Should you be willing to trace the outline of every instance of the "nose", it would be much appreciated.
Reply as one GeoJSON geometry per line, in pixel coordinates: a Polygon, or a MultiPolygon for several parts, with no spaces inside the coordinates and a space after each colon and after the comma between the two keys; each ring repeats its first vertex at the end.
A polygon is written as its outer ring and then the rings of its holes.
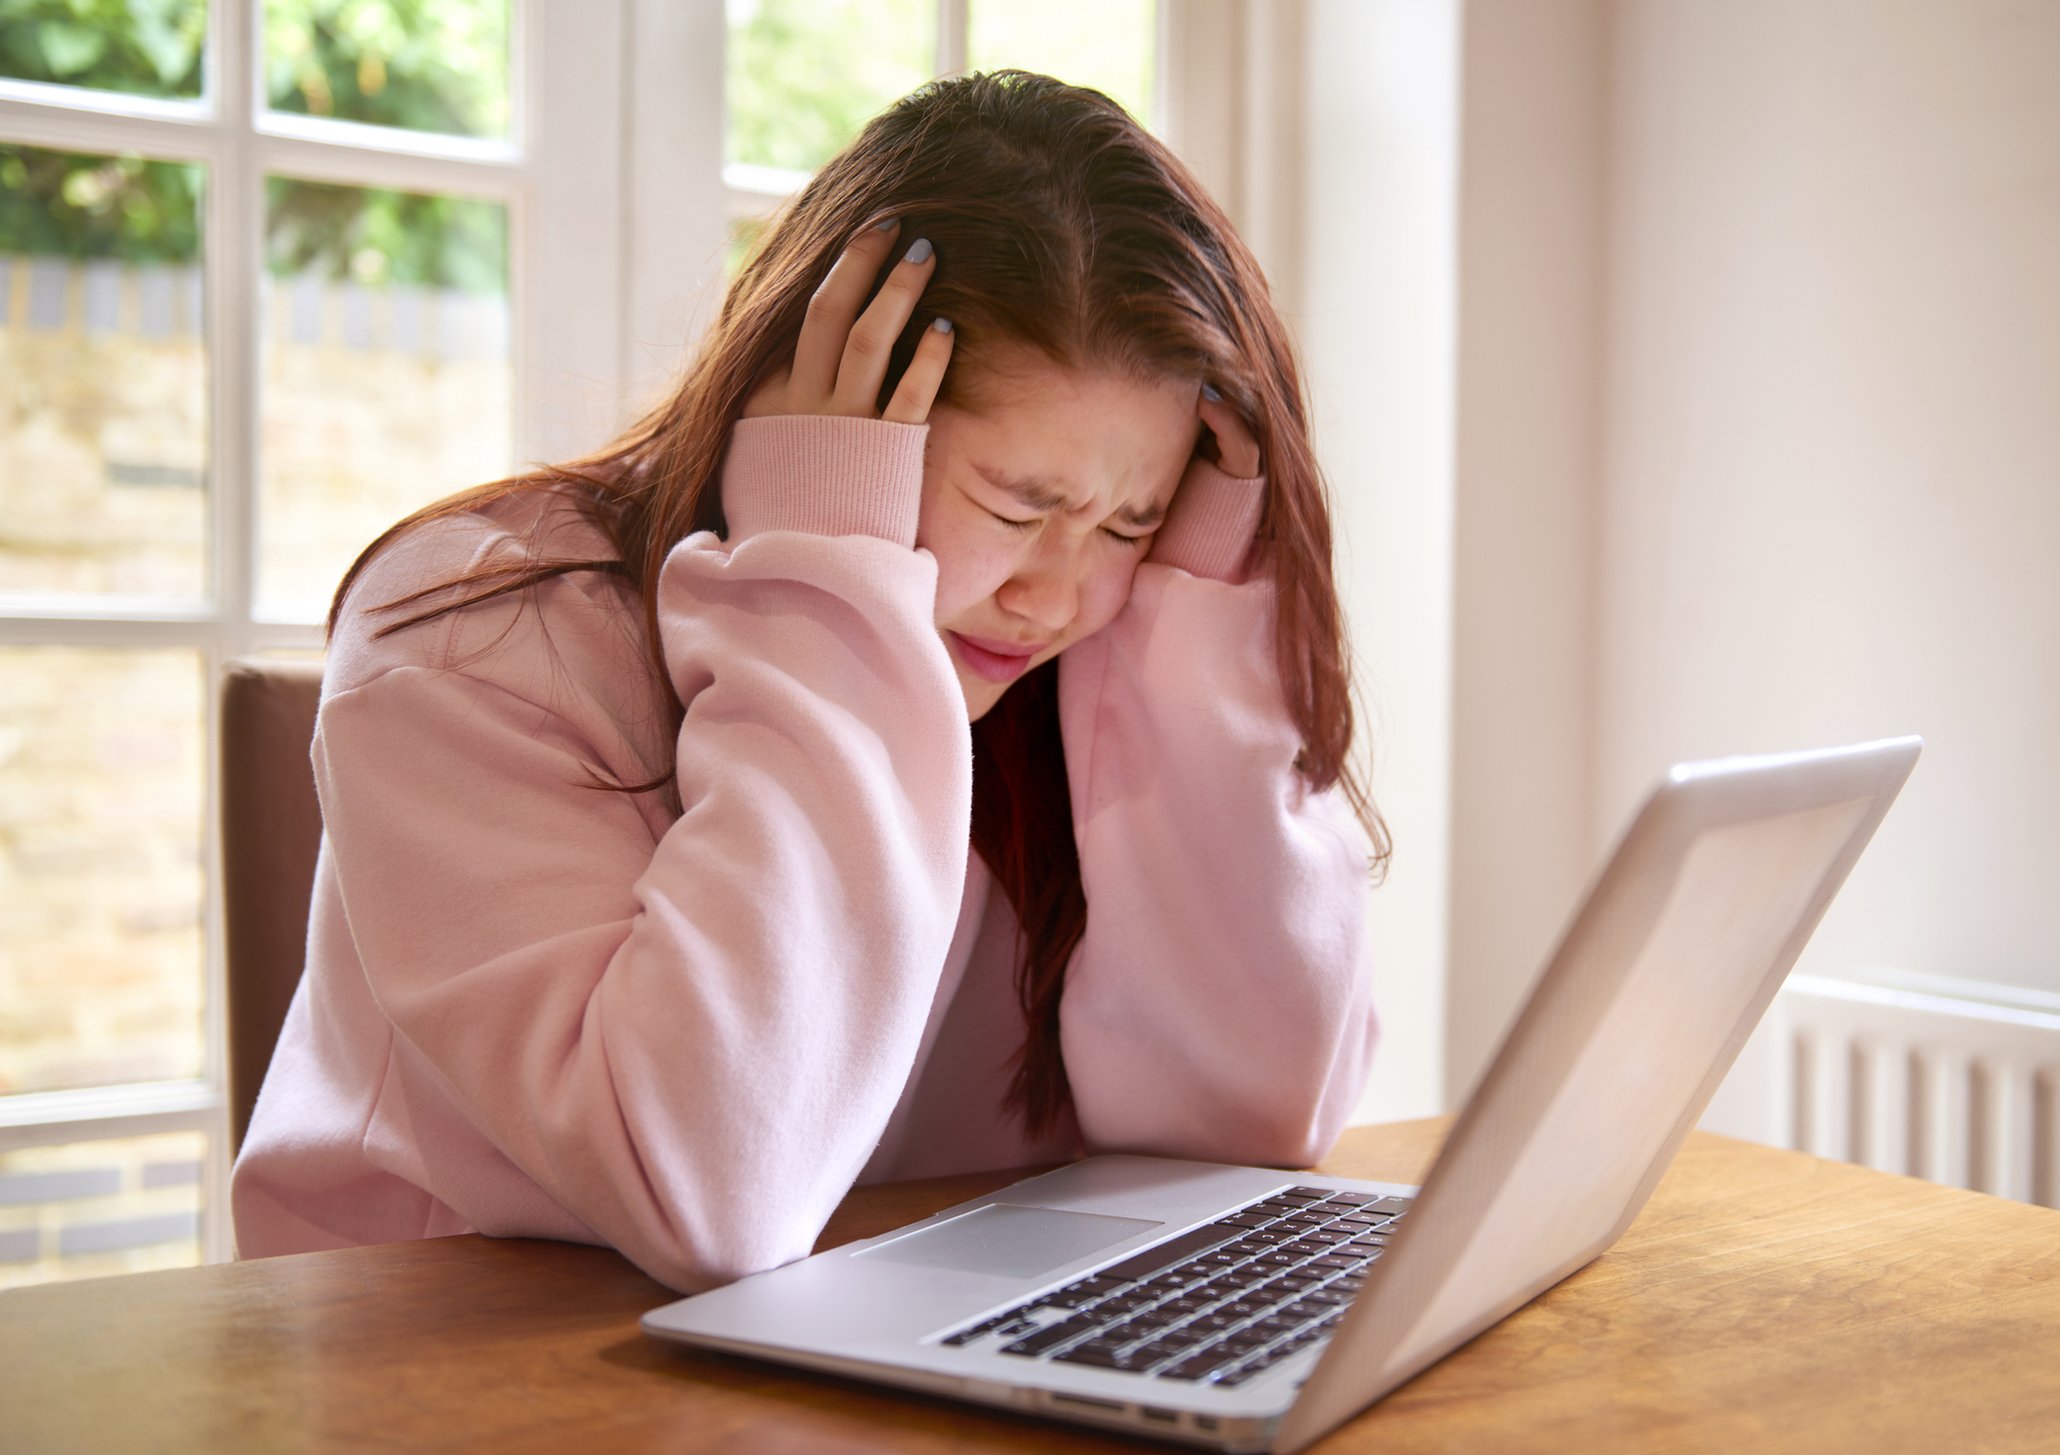
{"type": "Polygon", "coordinates": [[[1080,568],[1077,549],[1049,544],[1026,560],[997,593],[998,602],[1008,611],[1029,620],[1047,635],[1058,636],[1072,623],[1080,607],[1080,568]]]}

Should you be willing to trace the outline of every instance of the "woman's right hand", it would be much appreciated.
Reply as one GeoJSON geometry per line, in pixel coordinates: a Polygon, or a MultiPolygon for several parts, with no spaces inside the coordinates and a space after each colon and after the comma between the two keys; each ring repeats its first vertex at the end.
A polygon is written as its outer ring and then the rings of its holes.
{"type": "Polygon", "coordinates": [[[861,314],[868,289],[899,240],[899,221],[891,220],[851,240],[811,299],[791,362],[764,381],[745,401],[743,418],[774,415],[835,415],[924,424],[937,393],[954,345],[950,323],[940,318],[923,331],[910,363],[883,412],[875,414],[875,403],[885,378],[893,345],[914,313],[936,264],[928,240],[919,239],[909,248],[861,314]]]}

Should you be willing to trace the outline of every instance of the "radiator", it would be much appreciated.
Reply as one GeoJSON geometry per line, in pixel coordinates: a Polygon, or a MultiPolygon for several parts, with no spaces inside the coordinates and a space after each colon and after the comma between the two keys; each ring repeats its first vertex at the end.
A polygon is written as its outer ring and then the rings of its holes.
{"type": "Polygon", "coordinates": [[[1703,1119],[1705,1128],[1960,1187],[2060,1208],[2060,996],[1947,979],[1878,972],[1861,981],[1792,975],[1703,1119]]]}

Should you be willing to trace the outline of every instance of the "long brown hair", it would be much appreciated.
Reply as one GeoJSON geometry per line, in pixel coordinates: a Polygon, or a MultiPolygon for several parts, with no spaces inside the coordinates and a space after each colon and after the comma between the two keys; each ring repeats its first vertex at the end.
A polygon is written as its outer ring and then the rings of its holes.
{"type": "MultiPolygon", "coordinates": [[[[611,445],[589,457],[464,491],[412,515],[375,540],[342,580],[329,618],[332,631],[357,572],[397,532],[525,490],[569,489],[618,554],[611,560],[545,560],[483,569],[384,604],[390,632],[569,571],[600,570],[621,574],[640,600],[655,682],[669,684],[657,628],[658,573],[671,546],[696,530],[724,532],[718,474],[730,431],[752,389],[791,356],[810,297],[848,241],[873,221],[898,217],[903,238],[930,238],[939,259],[918,311],[897,342],[878,403],[883,408],[931,318],[950,317],[958,337],[938,402],[977,409],[982,362],[1004,346],[1029,346],[1063,369],[1210,381],[1253,428],[1268,474],[1257,561],[1276,587],[1275,651],[1286,706],[1303,741],[1295,766],[1313,791],[1337,787],[1370,836],[1374,875],[1387,862],[1388,838],[1351,754],[1354,720],[1349,660],[1334,582],[1328,496],[1311,447],[1297,358],[1258,264],[1222,212],[1173,153],[1103,94],[1019,70],[934,80],[878,116],[768,224],[677,390],[611,445]]],[[[1058,727],[1056,661],[1024,678],[976,724],[971,841],[1008,897],[1022,927],[1015,984],[1027,1024],[1006,1102],[1033,1136],[1050,1131],[1069,1105],[1057,1014],[1068,961],[1087,924],[1058,727]]]]}

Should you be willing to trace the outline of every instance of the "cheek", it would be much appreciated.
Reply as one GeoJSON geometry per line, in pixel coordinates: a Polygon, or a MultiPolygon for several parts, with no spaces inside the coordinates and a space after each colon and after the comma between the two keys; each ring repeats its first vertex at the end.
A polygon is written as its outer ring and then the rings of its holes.
{"type": "Polygon", "coordinates": [[[1135,554],[1127,554],[1124,559],[1098,566],[1082,584],[1078,619],[1074,637],[1083,637],[1093,634],[1113,620],[1127,602],[1138,564],[1142,558],[1142,551],[1135,554]]]}
{"type": "Polygon", "coordinates": [[[931,551],[938,563],[937,620],[946,623],[960,612],[987,599],[1008,579],[1014,567],[1014,557],[1005,544],[992,539],[992,533],[973,528],[955,530],[946,525],[921,544],[931,551]]]}

